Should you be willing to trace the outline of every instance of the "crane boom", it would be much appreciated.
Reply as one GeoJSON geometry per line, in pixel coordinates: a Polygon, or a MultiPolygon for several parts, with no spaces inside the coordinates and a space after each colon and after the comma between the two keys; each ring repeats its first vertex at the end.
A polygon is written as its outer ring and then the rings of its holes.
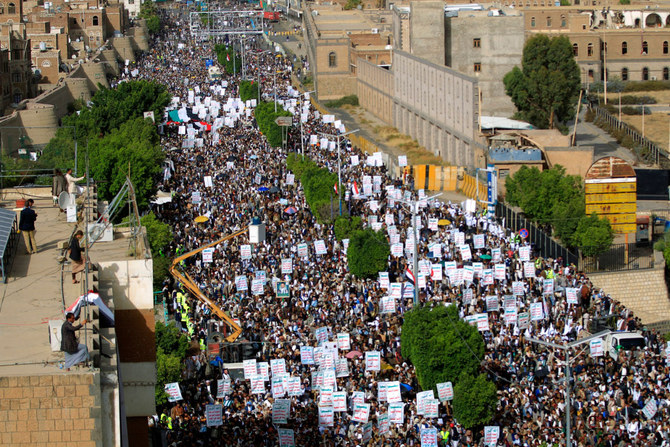
{"type": "Polygon", "coordinates": [[[232,234],[219,239],[215,241],[188,252],[175,258],[170,268],[170,272],[174,278],[184,285],[195,297],[209,306],[215,314],[225,322],[233,332],[226,337],[226,341],[231,342],[235,341],[240,335],[242,331],[241,327],[230,317],[211,300],[207,297],[186,272],[181,272],[178,268],[180,262],[191,257],[196,255],[204,250],[236,237],[246,232],[248,227],[246,227],[232,234]]]}

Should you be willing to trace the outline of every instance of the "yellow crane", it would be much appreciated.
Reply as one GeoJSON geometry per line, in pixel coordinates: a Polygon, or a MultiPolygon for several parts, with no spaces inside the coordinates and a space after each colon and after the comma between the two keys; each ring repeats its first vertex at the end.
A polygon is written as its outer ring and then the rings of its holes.
{"type": "Polygon", "coordinates": [[[242,332],[242,328],[210,299],[204,294],[187,273],[179,270],[179,266],[182,261],[196,255],[206,249],[218,245],[218,244],[234,238],[246,232],[249,227],[246,227],[234,233],[179,256],[174,259],[170,268],[170,272],[176,280],[182,283],[195,297],[209,306],[216,315],[224,321],[231,330],[231,333],[224,338],[228,342],[232,342],[236,340],[242,332]]]}

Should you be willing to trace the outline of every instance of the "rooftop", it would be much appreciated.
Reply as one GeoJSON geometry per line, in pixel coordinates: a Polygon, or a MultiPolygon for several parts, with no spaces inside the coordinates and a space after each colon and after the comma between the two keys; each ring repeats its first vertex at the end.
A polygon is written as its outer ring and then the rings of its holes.
{"type": "MultiPolygon", "coordinates": [[[[36,226],[36,240],[39,253],[31,255],[26,254],[25,245],[21,236],[6,284],[0,283],[0,336],[3,341],[0,346],[0,376],[55,374],[59,373],[58,363],[64,359],[63,352],[52,352],[49,339],[49,320],[63,320],[63,310],[85,292],[84,281],[79,284],[72,284],[70,264],[62,266],[58,260],[62,250],[58,248],[60,241],[67,241],[75,225],[66,221],[65,214],[53,206],[49,188],[32,188],[22,192],[26,198],[31,197],[35,200],[34,208],[38,215],[36,226]]],[[[91,260],[127,259],[128,239],[119,238],[111,242],[97,242],[91,249],[91,260]]],[[[20,212],[15,206],[20,195],[13,190],[4,190],[0,206],[20,212]]]]}

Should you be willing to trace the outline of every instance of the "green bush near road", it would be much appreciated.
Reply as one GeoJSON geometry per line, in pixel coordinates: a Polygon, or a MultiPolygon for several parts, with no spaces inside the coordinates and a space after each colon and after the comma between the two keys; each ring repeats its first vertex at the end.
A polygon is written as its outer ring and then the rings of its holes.
{"type": "Polygon", "coordinates": [[[328,101],[324,103],[325,106],[331,108],[339,108],[345,105],[359,106],[359,98],[355,95],[349,95],[336,100],[328,101]]]}
{"type": "Polygon", "coordinates": [[[331,203],[337,202],[338,197],[333,187],[337,184],[337,175],[325,168],[321,168],[313,161],[307,157],[303,158],[297,154],[290,154],[287,158],[287,166],[301,182],[304,192],[306,201],[312,213],[316,218],[319,223],[328,223],[332,221],[331,210],[331,203]]]}
{"type": "Polygon", "coordinates": [[[290,112],[284,110],[280,107],[277,107],[277,112],[275,112],[275,106],[273,102],[259,102],[254,112],[256,121],[260,130],[267,139],[269,144],[273,147],[278,147],[282,145],[282,132],[286,132],[274,122],[276,118],[282,116],[292,116],[290,112]]]}

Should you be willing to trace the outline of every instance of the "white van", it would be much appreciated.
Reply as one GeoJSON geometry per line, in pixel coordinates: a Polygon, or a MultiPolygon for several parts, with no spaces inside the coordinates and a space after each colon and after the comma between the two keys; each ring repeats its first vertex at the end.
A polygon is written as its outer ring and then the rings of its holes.
{"type": "Polygon", "coordinates": [[[621,350],[632,350],[636,348],[642,350],[646,345],[645,339],[639,331],[633,332],[628,332],[622,331],[620,332],[612,332],[605,337],[605,348],[609,354],[613,359],[617,360],[618,354],[617,346],[621,346],[621,350]]]}

